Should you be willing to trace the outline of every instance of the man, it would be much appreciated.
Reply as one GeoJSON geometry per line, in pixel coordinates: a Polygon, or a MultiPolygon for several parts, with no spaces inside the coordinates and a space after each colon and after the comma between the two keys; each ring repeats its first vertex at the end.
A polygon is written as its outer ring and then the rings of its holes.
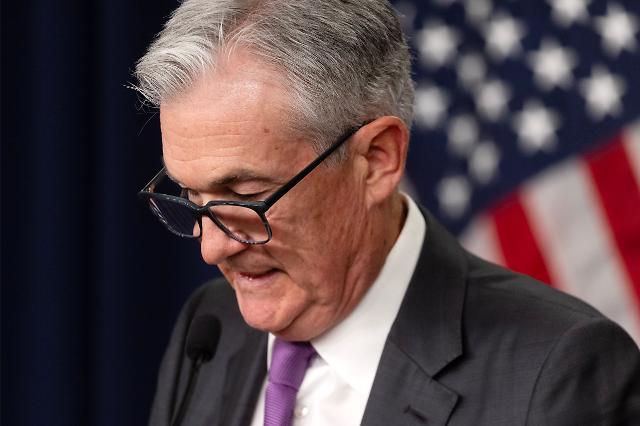
{"type": "Polygon", "coordinates": [[[151,424],[171,424],[185,395],[192,362],[185,354],[185,338],[194,319],[215,314],[223,327],[215,357],[201,368],[183,424],[258,425],[286,424],[307,425],[549,425],[640,424],[640,357],[636,346],[625,332],[589,306],[533,280],[499,268],[466,253],[426,210],[398,191],[407,153],[413,101],[409,51],[393,8],[384,0],[186,0],[180,5],[135,69],[140,91],[151,103],[160,107],[164,168],[141,193],[160,220],[176,235],[198,239],[204,261],[219,268],[226,279],[206,284],[188,300],[177,322],[161,368],[151,424]]]}

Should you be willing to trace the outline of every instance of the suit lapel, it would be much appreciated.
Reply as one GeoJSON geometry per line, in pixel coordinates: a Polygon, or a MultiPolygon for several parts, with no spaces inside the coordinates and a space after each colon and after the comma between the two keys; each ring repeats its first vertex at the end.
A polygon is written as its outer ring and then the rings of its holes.
{"type": "Polygon", "coordinates": [[[229,361],[225,378],[222,407],[222,418],[221,425],[230,426],[242,426],[250,424],[258,397],[266,374],[267,352],[267,334],[254,331],[248,341],[229,361]]]}
{"type": "Polygon", "coordinates": [[[455,393],[445,388],[427,374],[400,349],[395,343],[388,341],[384,350],[373,387],[371,391],[363,419],[361,424],[366,426],[401,425],[407,426],[430,425],[444,425],[457,401],[458,397],[455,393]]]}
{"type": "Polygon", "coordinates": [[[450,363],[462,354],[462,314],[465,292],[466,266],[462,250],[453,237],[444,230],[427,211],[423,213],[427,222],[427,232],[418,263],[398,314],[389,334],[378,368],[362,422],[365,426],[388,425],[445,425],[458,400],[457,394],[437,382],[437,374],[450,363]]]}
{"type": "Polygon", "coordinates": [[[183,424],[196,425],[212,424],[228,426],[243,426],[250,423],[257,398],[266,373],[266,334],[243,325],[239,328],[231,327],[236,338],[221,340],[218,352],[211,363],[205,364],[200,372],[192,400],[183,424]]]}

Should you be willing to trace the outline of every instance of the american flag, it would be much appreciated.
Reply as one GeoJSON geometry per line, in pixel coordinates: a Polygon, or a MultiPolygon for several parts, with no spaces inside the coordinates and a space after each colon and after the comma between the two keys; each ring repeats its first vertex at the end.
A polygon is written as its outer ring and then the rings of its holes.
{"type": "Polygon", "coordinates": [[[416,119],[408,163],[408,182],[414,192],[471,251],[519,272],[523,272],[585,300],[625,328],[636,341],[640,342],[640,43],[640,0],[419,0],[394,2],[401,14],[415,55],[416,119]]]}

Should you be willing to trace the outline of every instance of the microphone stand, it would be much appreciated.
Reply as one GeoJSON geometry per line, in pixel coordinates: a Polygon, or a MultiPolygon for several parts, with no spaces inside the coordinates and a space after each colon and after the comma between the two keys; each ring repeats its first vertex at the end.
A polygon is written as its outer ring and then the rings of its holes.
{"type": "Polygon", "coordinates": [[[199,371],[202,365],[212,359],[215,353],[220,335],[221,329],[219,320],[213,315],[204,315],[195,318],[191,323],[187,337],[185,352],[191,363],[186,390],[171,425],[176,426],[181,425],[193,394],[199,371]]]}
{"type": "Polygon", "coordinates": [[[198,354],[193,361],[191,366],[186,390],[178,410],[174,419],[171,426],[179,426],[182,422],[194,390],[197,377],[199,370],[201,366],[205,361],[204,354],[198,354]]]}

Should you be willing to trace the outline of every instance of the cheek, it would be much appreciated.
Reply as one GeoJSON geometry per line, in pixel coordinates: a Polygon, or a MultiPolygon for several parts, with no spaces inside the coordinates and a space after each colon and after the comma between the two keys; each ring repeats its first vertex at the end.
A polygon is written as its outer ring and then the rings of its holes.
{"type": "Polygon", "coordinates": [[[273,259],[277,260],[282,269],[289,278],[290,285],[297,290],[288,295],[292,296],[295,292],[296,297],[303,297],[310,301],[317,302],[321,299],[325,299],[327,293],[331,290],[327,283],[336,282],[334,253],[329,242],[332,238],[327,231],[327,226],[320,222],[321,215],[317,215],[311,211],[306,211],[304,217],[280,216],[272,221],[273,238],[265,248],[273,259]]]}
{"type": "Polygon", "coordinates": [[[343,212],[349,209],[343,204],[339,208],[330,196],[323,200],[299,197],[294,202],[275,206],[273,214],[268,217],[273,233],[273,242],[272,247],[279,246],[297,253],[299,257],[307,257],[307,252],[314,257],[327,256],[332,251],[331,247],[339,246],[341,241],[335,239],[343,232],[343,212]]]}
{"type": "Polygon", "coordinates": [[[339,267],[341,263],[348,262],[357,248],[357,243],[361,237],[366,225],[363,220],[365,216],[364,190],[347,172],[324,169],[322,174],[309,176],[304,180],[270,209],[267,215],[273,234],[273,239],[266,248],[282,261],[290,272],[292,267],[304,268],[307,275],[326,275],[327,263],[339,267]]]}
{"type": "Polygon", "coordinates": [[[301,268],[303,273],[309,276],[315,275],[317,278],[338,279],[335,275],[343,271],[357,250],[357,245],[365,226],[363,219],[365,215],[362,197],[346,186],[327,185],[321,188],[327,188],[323,195],[296,198],[295,202],[273,206],[279,208],[269,219],[273,232],[273,240],[270,244],[269,250],[282,259],[286,259],[288,270],[293,273],[292,267],[301,268]]]}
{"type": "Polygon", "coordinates": [[[326,241],[332,251],[343,250],[354,250],[353,243],[360,238],[364,224],[365,212],[362,194],[355,185],[349,185],[342,183],[334,183],[328,187],[332,190],[322,202],[322,207],[314,209],[311,220],[315,225],[319,237],[326,241]]]}

